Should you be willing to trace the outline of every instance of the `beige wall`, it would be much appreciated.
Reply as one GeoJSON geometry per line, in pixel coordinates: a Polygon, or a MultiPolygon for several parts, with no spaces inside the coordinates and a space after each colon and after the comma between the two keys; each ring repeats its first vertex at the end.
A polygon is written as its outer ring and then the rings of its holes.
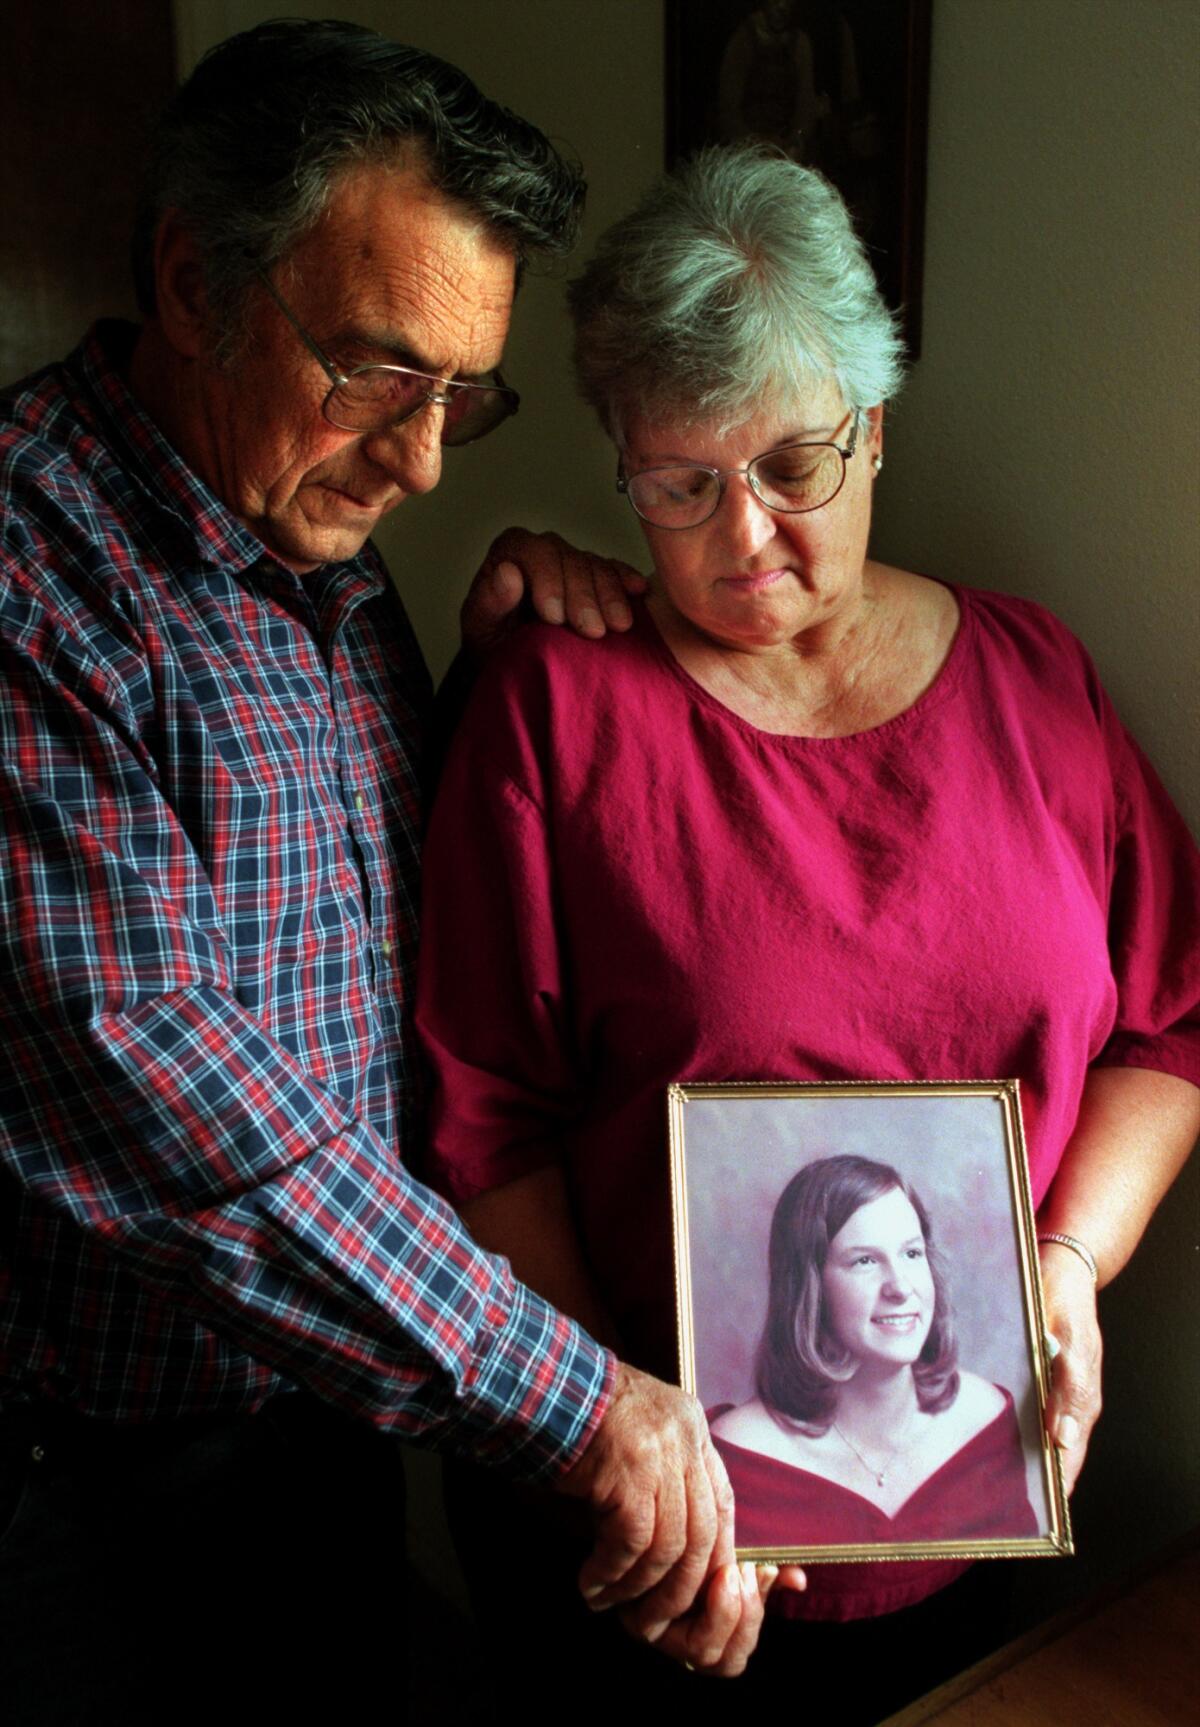
{"type": "MultiPolygon", "coordinates": [[[[1200,816],[1196,747],[1198,529],[1197,256],[1200,7],[1181,0],[935,0],[924,355],[889,426],[886,469],[877,494],[879,554],[941,576],[1039,596],[1086,640],[1121,708],[1195,822],[1200,816]]],[[[1072,1566],[1030,1566],[1023,1587],[1048,1603],[1149,1551],[1199,1520],[1200,1292],[1200,1166],[1193,1166],[1157,1219],[1138,1261],[1105,1299],[1109,1404],[1076,1505],[1081,1558],[1072,1566]]],[[[293,11],[338,11],[444,54],[579,153],[593,183],[588,232],[595,234],[660,167],[662,69],[659,9],[651,0],[463,0],[296,6],[293,11]]],[[[634,556],[640,545],[610,494],[611,459],[566,382],[566,329],[556,282],[531,282],[519,305],[508,365],[528,404],[519,421],[480,450],[452,453],[444,486],[433,498],[405,505],[385,531],[385,548],[435,667],[446,663],[460,592],[492,532],[511,517],[634,556]]],[[[279,10],[247,0],[177,0],[182,65],[222,35],[279,10]]]]}
{"type": "Polygon", "coordinates": [[[1200,435],[1196,410],[1200,377],[1200,82],[1200,6],[1180,0],[936,0],[934,21],[925,291],[925,350],[895,415],[884,480],[877,490],[877,545],[881,554],[940,575],[1042,598],[1084,638],[1125,716],[1200,827],[1197,708],[1200,637],[1200,435]]]}
{"type": "MultiPolygon", "coordinates": [[[[1200,828],[1200,582],[1200,340],[1200,6],[1181,0],[935,0],[931,94],[924,354],[893,417],[875,506],[878,555],[937,575],[1042,598],[1078,632],[1096,657],[1108,688],[1196,828],[1200,828]]],[[[1126,1274],[1102,1299],[1108,1405],[1076,1503],[1080,1556],[1072,1576],[1032,1574],[1027,1586],[1046,1596],[1121,1566],[1200,1520],[1200,1471],[1194,1437],[1200,1417],[1200,1162],[1194,1158],[1126,1274]]]]}

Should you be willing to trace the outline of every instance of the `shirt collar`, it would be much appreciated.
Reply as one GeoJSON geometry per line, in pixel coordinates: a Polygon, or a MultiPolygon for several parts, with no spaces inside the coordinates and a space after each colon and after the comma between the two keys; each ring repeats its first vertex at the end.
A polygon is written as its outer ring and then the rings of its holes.
{"type": "MultiPolygon", "coordinates": [[[[138,333],[136,326],[121,320],[102,320],[94,325],[67,363],[86,393],[100,430],[123,471],[157,509],[172,517],[198,566],[238,574],[269,566],[274,574],[300,582],[198,477],[131,393],[125,379],[138,333]]],[[[340,567],[373,590],[384,585],[377,561],[369,547],[340,566],[324,566],[329,573],[340,567]]]]}

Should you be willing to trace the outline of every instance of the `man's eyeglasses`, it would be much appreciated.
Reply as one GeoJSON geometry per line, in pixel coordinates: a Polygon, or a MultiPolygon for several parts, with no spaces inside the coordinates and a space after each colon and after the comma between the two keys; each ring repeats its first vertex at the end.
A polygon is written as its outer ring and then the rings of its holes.
{"type": "Polygon", "coordinates": [[[490,381],[482,383],[443,378],[398,365],[367,364],[343,373],[326,355],[296,317],[263,270],[258,273],[273,300],[330,380],[331,386],[322,403],[323,416],[338,429],[371,434],[408,420],[432,402],[445,408],[440,442],[449,446],[465,445],[488,434],[519,410],[519,393],[505,385],[498,371],[492,372],[490,381]]]}
{"type": "Polygon", "coordinates": [[[850,410],[849,443],[825,442],[799,443],[778,448],[758,456],[743,468],[725,470],[701,464],[656,467],[628,476],[618,469],[617,490],[627,496],[638,515],[653,526],[671,530],[687,529],[704,523],[716,512],[730,476],[744,474],[754,494],[768,509],[785,513],[806,513],[820,508],[832,501],[844,484],[847,464],[856,451],[859,417],[857,410],[850,410]]]}

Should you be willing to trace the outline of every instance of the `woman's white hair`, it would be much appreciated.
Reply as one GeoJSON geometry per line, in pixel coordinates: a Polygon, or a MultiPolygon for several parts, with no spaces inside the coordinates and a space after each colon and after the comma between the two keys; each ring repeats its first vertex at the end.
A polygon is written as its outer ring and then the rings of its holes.
{"type": "Polygon", "coordinates": [[[733,427],[769,404],[803,395],[833,380],[848,408],[866,409],[892,398],[902,382],[903,345],[896,321],[880,295],[865,251],[839,193],[820,175],[760,145],[707,147],[657,183],[637,206],[603,235],[592,259],[567,292],[575,327],[575,363],[580,389],[615,438],[627,413],[733,427]]]}

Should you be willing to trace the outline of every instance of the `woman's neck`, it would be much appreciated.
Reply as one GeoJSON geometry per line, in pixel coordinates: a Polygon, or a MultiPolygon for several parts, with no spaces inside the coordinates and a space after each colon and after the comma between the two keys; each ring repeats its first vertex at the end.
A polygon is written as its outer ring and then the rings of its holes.
{"type": "Polygon", "coordinates": [[[936,678],[950,650],[958,624],[958,605],[948,589],[921,577],[868,565],[871,576],[856,604],[825,624],[768,647],[749,646],[712,637],[678,613],[662,593],[652,595],[648,608],[666,645],[683,669],[714,698],[762,731],[779,735],[834,738],[871,730],[912,705],[936,678]]]}
{"type": "Polygon", "coordinates": [[[898,1438],[902,1441],[919,1411],[915,1380],[910,1367],[904,1366],[886,1374],[864,1376],[862,1371],[840,1387],[834,1423],[843,1436],[862,1443],[863,1447],[883,1450],[896,1445],[898,1438]]]}

